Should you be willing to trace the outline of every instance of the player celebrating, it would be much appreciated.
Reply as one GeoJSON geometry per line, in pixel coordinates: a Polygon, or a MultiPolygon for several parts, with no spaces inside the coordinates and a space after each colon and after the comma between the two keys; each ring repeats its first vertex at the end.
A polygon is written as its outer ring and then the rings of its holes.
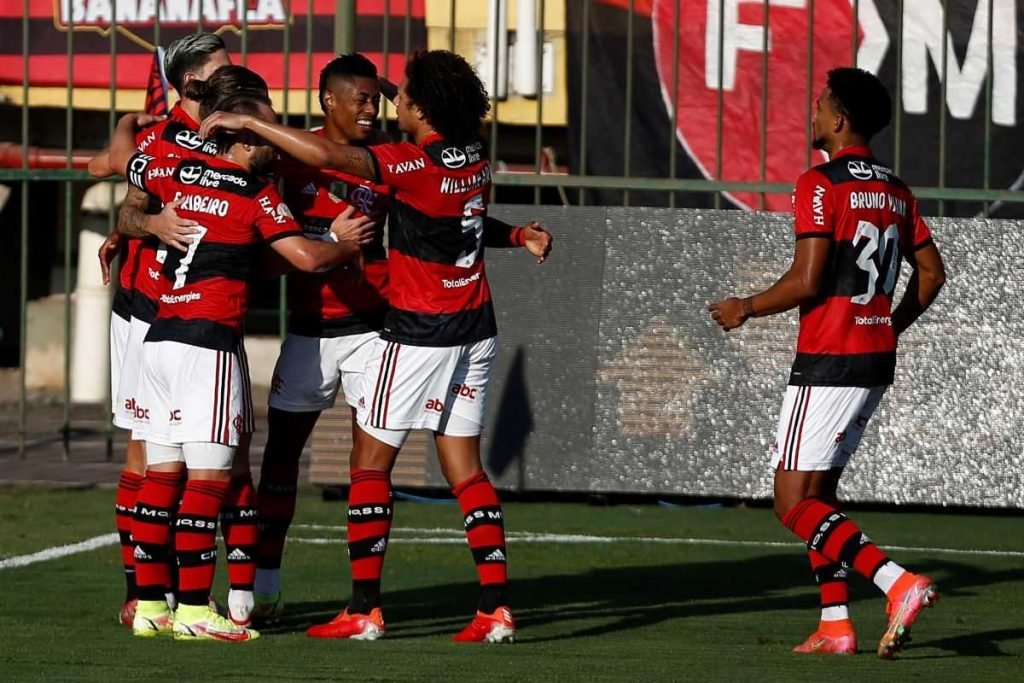
{"type": "MultiPolygon", "coordinates": [[[[478,76],[461,56],[439,50],[419,53],[409,60],[396,103],[399,128],[414,141],[363,148],[339,145],[324,138],[245,116],[216,114],[204,122],[203,132],[224,128],[255,132],[303,162],[317,167],[337,169],[389,185],[394,191],[389,211],[389,310],[372,358],[365,371],[352,464],[348,532],[350,560],[353,568],[353,594],[347,608],[330,623],[309,629],[309,636],[375,639],[385,632],[380,606],[380,573],[391,523],[391,489],[389,472],[410,429],[432,429],[442,469],[463,511],[466,531],[481,583],[477,613],[470,625],[453,637],[458,641],[505,642],[513,640],[516,626],[507,605],[507,556],[500,502],[480,463],[479,443],[487,383],[496,348],[496,324],[484,267],[484,218],[492,178],[478,130],[490,104],[478,76]]],[[[521,246],[526,231],[518,228],[509,238],[521,246]]]]}
{"type": "MultiPolygon", "coordinates": [[[[355,414],[364,367],[386,313],[387,262],[383,242],[383,227],[389,190],[367,179],[333,170],[321,170],[289,159],[279,166],[283,197],[301,225],[306,236],[313,239],[329,238],[331,221],[346,211],[374,218],[374,240],[363,248],[363,272],[338,268],[325,273],[292,272],[288,277],[289,327],[274,372],[268,412],[268,435],[262,466],[259,489],[260,535],[255,589],[258,617],[272,619],[280,610],[280,569],[285,538],[294,513],[299,462],[303,448],[322,410],[332,407],[339,390],[355,414]]],[[[383,134],[373,127],[379,112],[380,94],[376,66],[361,54],[348,54],[333,59],[320,71],[319,98],[325,117],[325,126],[314,133],[341,144],[363,145],[385,141],[383,134]]]]}
{"type": "MultiPolygon", "coordinates": [[[[132,535],[135,542],[139,601],[132,629],[140,637],[173,633],[176,638],[245,641],[259,635],[216,614],[207,603],[216,562],[215,523],[229,488],[232,460],[245,424],[242,416],[248,379],[239,357],[242,319],[247,307],[248,281],[261,240],[294,265],[309,272],[358,258],[359,247],[355,241],[315,242],[304,239],[273,187],[260,177],[274,161],[274,150],[254,136],[222,134],[213,139],[218,155],[204,159],[158,159],[136,152],[131,134],[139,116],[130,114],[120,120],[110,152],[111,165],[137,187],[157,196],[164,203],[180,199],[179,211],[198,224],[187,253],[168,252],[160,273],[167,280],[158,312],[144,343],[134,431],[146,441],[147,474],[139,495],[132,535]],[[176,507],[175,557],[179,573],[179,606],[173,617],[163,597],[171,577],[166,548],[176,507]],[[184,467],[189,475],[181,495],[184,467]]],[[[242,93],[219,103],[219,108],[272,120],[276,117],[265,102],[242,93]]],[[[201,114],[208,114],[211,102],[204,99],[201,114]]]]}
{"type": "Polygon", "coordinates": [[[796,355],[783,404],[772,456],[776,516],[793,532],[807,543],[811,564],[820,587],[822,610],[819,629],[794,651],[852,655],[857,651],[856,638],[848,612],[847,570],[852,567],[888,595],[888,624],[876,650],[880,657],[891,658],[902,648],[919,613],[937,598],[936,587],[928,577],[913,574],[888,558],[838,507],[837,488],[842,471],[859,444],[867,423],[894,377],[897,338],[931,305],[945,281],[944,264],[909,188],[870,153],[869,141],[891,121],[891,99],[876,76],[856,68],[831,69],[812,121],[815,148],[827,152],[831,160],[808,171],[799,178],[794,195],[796,250],[791,268],[771,288],[745,299],[732,298],[710,305],[712,318],[726,331],[739,327],[749,318],[771,315],[800,306],[800,326],[796,355]],[[892,299],[902,257],[914,269],[900,304],[892,311],[892,299]]]}
{"type": "MultiPolygon", "coordinates": [[[[155,255],[155,244],[146,244],[140,239],[128,239],[126,246],[120,231],[114,231],[101,246],[99,254],[105,282],[109,281],[110,261],[123,250],[118,289],[113,300],[110,328],[112,422],[119,428],[131,430],[136,409],[135,394],[142,340],[157,311],[155,283],[142,262],[151,263],[155,255]]],[[[230,64],[230,58],[221,37],[208,33],[196,33],[175,41],[169,47],[165,60],[169,81],[181,97],[166,120],[140,133],[136,141],[141,149],[153,148],[150,154],[163,155],[171,148],[190,152],[197,148],[198,136],[178,138],[179,133],[198,130],[199,103],[186,97],[184,91],[185,85],[194,80],[206,80],[221,66],[230,64]]],[[[145,455],[142,442],[130,435],[125,454],[125,467],[120,476],[115,501],[115,510],[126,583],[126,598],[119,615],[121,623],[131,626],[136,601],[134,560],[130,532],[132,516],[145,469],[145,455]]],[[[120,216],[142,216],[149,203],[148,195],[135,188],[129,188],[120,216]]],[[[165,236],[182,231],[169,211],[166,215],[152,216],[148,228],[165,236]]],[[[113,174],[107,153],[102,153],[89,162],[89,170],[94,177],[105,177],[113,174]]]]}

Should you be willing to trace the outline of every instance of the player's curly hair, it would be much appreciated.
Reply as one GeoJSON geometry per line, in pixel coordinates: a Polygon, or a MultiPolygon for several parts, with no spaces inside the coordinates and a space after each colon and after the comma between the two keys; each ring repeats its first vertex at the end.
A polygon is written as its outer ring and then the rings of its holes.
{"type": "Polygon", "coordinates": [[[259,75],[248,68],[238,65],[226,65],[217,69],[207,81],[192,80],[185,87],[186,97],[200,103],[200,118],[207,118],[213,111],[222,110],[223,104],[234,98],[248,99],[270,105],[271,102],[266,81],[259,75]]]}
{"type": "Polygon", "coordinates": [[[378,72],[374,63],[360,53],[340,54],[326,64],[320,72],[319,81],[319,101],[322,110],[326,113],[326,107],[324,103],[324,95],[329,86],[331,79],[349,77],[364,77],[374,79],[378,79],[378,72]]]}
{"type": "Polygon", "coordinates": [[[828,73],[827,84],[831,92],[831,100],[836,107],[850,123],[852,131],[870,139],[890,123],[892,114],[892,102],[888,90],[875,75],[862,69],[846,67],[832,69],[828,73]]]}
{"type": "Polygon", "coordinates": [[[469,142],[479,137],[482,121],[490,109],[489,97],[478,75],[465,59],[459,55],[445,50],[430,50],[416,53],[407,63],[405,73],[406,79],[405,92],[407,97],[420,108],[431,126],[447,140],[457,143],[469,142]]]}
{"type": "Polygon", "coordinates": [[[211,33],[195,33],[187,35],[172,42],[168,48],[164,58],[165,72],[169,83],[179,94],[183,96],[184,77],[187,72],[200,70],[214,53],[227,48],[221,36],[211,33]]]}

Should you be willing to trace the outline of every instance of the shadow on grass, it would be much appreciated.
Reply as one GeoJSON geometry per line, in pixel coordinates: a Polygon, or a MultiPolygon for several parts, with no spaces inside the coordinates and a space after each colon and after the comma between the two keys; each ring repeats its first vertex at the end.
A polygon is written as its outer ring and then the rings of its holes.
{"type": "MultiPolygon", "coordinates": [[[[789,591],[812,580],[805,555],[785,552],[736,561],[718,561],[592,569],[584,572],[517,579],[512,584],[512,601],[519,624],[524,628],[521,643],[599,636],[674,620],[737,613],[753,615],[764,611],[802,609],[813,613],[819,604],[813,592],[795,596],[789,591]],[[557,625],[556,634],[531,637],[529,626],[557,625]]],[[[476,587],[471,581],[387,592],[384,599],[390,639],[430,637],[453,633],[464,626],[473,609],[476,587]]],[[[912,568],[932,575],[946,598],[974,596],[974,589],[993,584],[1024,580],[1024,568],[990,571],[981,566],[933,559],[912,568]]],[[[1007,656],[1000,648],[999,642],[1024,638],[1024,629],[1005,629],[914,643],[960,655],[988,657],[1007,656]]],[[[329,620],[344,607],[344,600],[289,603],[283,621],[264,630],[269,633],[302,631],[311,624],[329,620]]],[[[871,585],[858,577],[851,584],[853,602],[875,602],[881,610],[881,598],[871,585]]]]}

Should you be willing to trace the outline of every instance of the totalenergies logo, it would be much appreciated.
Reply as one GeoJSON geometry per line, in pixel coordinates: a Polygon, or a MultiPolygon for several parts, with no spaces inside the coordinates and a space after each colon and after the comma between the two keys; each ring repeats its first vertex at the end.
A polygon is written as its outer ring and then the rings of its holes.
{"type": "Polygon", "coordinates": [[[252,28],[281,28],[289,21],[284,6],[284,0],[115,0],[54,0],[54,22],[60,30],[90,30],[108,34],[112,27],[142,45],[153,47],[146,39],[134,33],[132,29],[154,26],[159,15],[160,26],[196,26],[201,20],[206,30],[219,34],[229,30],[239,33],[243,25],[252,28]]]}

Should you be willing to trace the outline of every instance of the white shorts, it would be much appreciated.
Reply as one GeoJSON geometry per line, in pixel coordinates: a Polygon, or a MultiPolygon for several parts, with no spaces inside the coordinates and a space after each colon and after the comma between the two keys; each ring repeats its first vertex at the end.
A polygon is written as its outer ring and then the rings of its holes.
{"type": "Polygon", "coordinates": [[[822,471],[846,466],[859,444],[868,423],[888,387],[787,386],[783,403],[775,442],[769,452],[773,469],[793,470],[804,471],[822,471]]]}
{"type": "Polygon", "coordinates": [[[240,357],[245,352],[224,352],[171,341],[143,343],[141,372],[136,397],[137,406],[133,428],[133,438],[166,445],[176,445],[192,442],[218,443],[237,447],[240,434],[245,432],[251,405],[246,367],[240,357]]]}
{"type": "Polygon", "coordinates": [[[133,316],[130,320],[129,329],[124,351],[119,381],[115,391],[115,398],[113,420],[114,425],[123,429],[133,429],[138,407],[136,395],[139,383],[138,379],[141,368],[143,343],[151,324],[133,316]]]}
{"type": "Polygon", "coordinates": [[[373,348],[373,342],[380,338],[377,332],[324,338],[305,336],[289,333],[283,342],[273,375],[269,404],[271,408],[291,412],[307,412],[320,411],[333,407],[340,388],[346,402],[353,408],[357,407],[362,385],[364,370],[373,348]]]}
{"type": "Polygon", "coordinates": [[[452,347],[428,347],[407,345],[378,339],[374,344],[365,372],[357,408],[358,423],[377,429],[394,430],[426,429],[454,436],[475,436],[482,432],[487,387],[493,362],[497,352],[497,340],[493,337],[471,344],[452,347]],[[458,427],[447,425],[451,415],[459,416],[458,427]]]}
{"type": "Polygon", "coordinates": [[[110,363],[111,389],[110,393],[111,401],[111,412],[114,417],[114,424],[119,427],[130,428],[130,424],[126,426],[117,423],[117,418],[119,406],[118,393],[123,364],[129,336],[130,322],[116,313],[111,313],[110,326],[110,363]]]}

